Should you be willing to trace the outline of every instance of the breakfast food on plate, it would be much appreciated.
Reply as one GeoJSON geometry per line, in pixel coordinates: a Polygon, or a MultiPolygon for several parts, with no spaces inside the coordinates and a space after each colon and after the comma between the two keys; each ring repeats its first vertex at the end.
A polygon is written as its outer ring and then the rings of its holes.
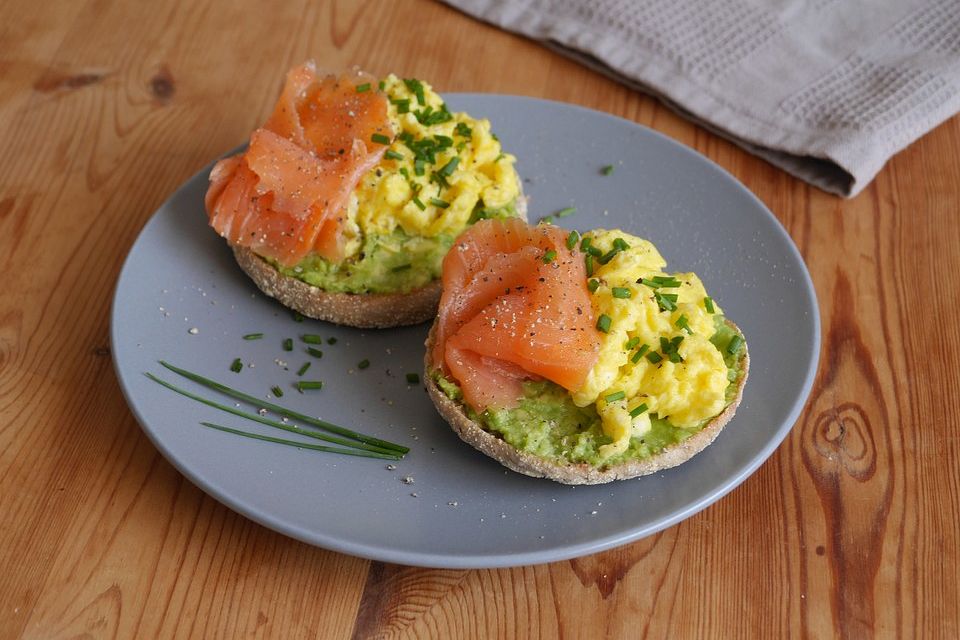
{"type": "Polygon", "coordinates": [[[440,293],[440,270],[443,257],[461,231],[479,219],[525,216],[525,204],[512,156],[504,153],[488,121],[450,110],[427,83],[390,75],[381,80],[358,71],[338,75],[321,75],[311,61],[291,70],[273,113],[263,126],[252,133],[247,150],[214,165],[205,202],[211,226],[227,240],[239,264],[264,292],[307,316],[360,327],[386,327],[421,322],[434,317],[440,293]]]}
{"type": "Polygon", "coordinates": [[[425,360],[428,391],[437,408],[462,439],[517,472],[570,484],[594,484],[644,475],[682,463],[709,445],[735,413],[748,372],[749,359],[743,335],[709,296],[694,273],[666,273],[666,262],[650,242],[619,231],[596,230],[580,235],[551,225],[530,226],[518,219],[480,221],[459,237],[443,262],[443,290],[439,313],[428,338],[425,360]]]}

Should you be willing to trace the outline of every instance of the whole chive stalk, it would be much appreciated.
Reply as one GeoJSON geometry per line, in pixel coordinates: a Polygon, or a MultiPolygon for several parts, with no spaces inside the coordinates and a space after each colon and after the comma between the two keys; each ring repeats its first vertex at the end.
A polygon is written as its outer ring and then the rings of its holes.
{"type": "Polygon", "coordinates": [[[304,334],[300,336],[302,342],[309,344],[322,344],[323,340],[321,336],[314,334],[304,334]]]}
{"type": "Polygon", "coordinates": [[[186,370],[161,360],[160,364],[170,370],[193,381],[230,396],[267,409],[281,415],[307,423],[327,430],[371,445],[404,453],[409,451],[408,447],[356,432],[341,426],[313,417],[264,401],[192,372],[186,370]]]}
{"type": "Polygon", "coordinates": [[[306,350],[308,354],[314,357],[319,358],[323,358],[323,351],[319,349],[312,347],[308,347],[306,350]]]}
{"type": "Polygon", "coordinates": [[[230,370],[235,373],[241,372],[243,367],[242,362],[240,358],[235,358],[230,366],[230,370]]]}
{"type": "Polygon", "coordinates": [[[401,456],[396,454],[354,449],[343,449],[336,447],[330,447],[322,445],[317,445],[263,435],[231,428],[207,422],[200,422],[203,426],[217,430],[253,439],[265,441],[303,449],[347,455],[359,457],[393,460],[400,460],[401,456]]]}
{"type": "Polygon", "coordinates": [[[306,361],[300,368],[297,372],[298,377],[299,376],[303,376],[310,367],[312,363],[310,361],[306,361]]]}
{"type": "Polygon", "coordinates": [[[358,369],[362,370],[366,369],[370,366],[370,362],[368,359],[364,359],[357,364],[358,369]]]}
{"type": "Polygon", "coordinates": [[[287,338],[283,340],[282,346],[283,350],[288,352],[293,350],[293,342],[292,338],[287,338]]]}
{"type": "MultiPolygon", "coordinates": [[[[400,451],[380,445],[352,440],[306,430],[296,426],[276,421],[254,413],[249,413],[228,405],[221,404],[190,392],[149,373],[146,373],[148,378],[177,393],[206,405],[234,415],[285,431],[328,442],[375,452],[396,454],[400,451]]],[[[268,402],[259,401],[255,398],[250,398],[258,404],[269,406],[268,402]]]]}
{"type": "Polygon", "coordinates": [[[248,334],[241,336],[245,340],[258,340],[263,338],[265,334],[261,333],[250,333],[252,334],[248,334]]]}
{"type": "Polygon", "coordinates": [[[323,385],[323,381],[297,381],[297,388],[301,393],[305,390],[318,390],[322,389],[323,385]]]}

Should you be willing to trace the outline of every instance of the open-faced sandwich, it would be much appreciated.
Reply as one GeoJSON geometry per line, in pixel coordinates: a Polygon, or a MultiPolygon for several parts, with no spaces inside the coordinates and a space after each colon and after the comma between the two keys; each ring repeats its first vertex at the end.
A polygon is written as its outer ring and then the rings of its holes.
{"type": "Polygon", "coordinates": [[[306,316],[359,327],[386,327],[422,322],[435,316],[440,293],[440,264],[457,235],[479,219],[525,216],[525,204],[511,154],[503,153],[488,121],[449,111],[443,100],[425,82],[388,76],[380,80],[358,70],[340,75],[320,75],[311,61],[290,71],[272,116],[252,134],[246,151],[220,161],[213,167],[205,203],[211,226],[230,243],[239,264],[264,292],[306,316]]]}
{"type": "Polygon", "coordinates": [[[458,238],[443,264],[443,292],[438,316],[429,335],[425,360],[429,394],[439,411],[463,440],[517,472],[570,484],[592,484],[640,476],[680,464],[708,446],[734,415],[747,377],[749,361],[744,337],[709,296],[695,273],[665,273],[666,262],[650,242],[619,231],[568,232],[551,225],[530,226],[519,219],[480,221],[458,238]]]}

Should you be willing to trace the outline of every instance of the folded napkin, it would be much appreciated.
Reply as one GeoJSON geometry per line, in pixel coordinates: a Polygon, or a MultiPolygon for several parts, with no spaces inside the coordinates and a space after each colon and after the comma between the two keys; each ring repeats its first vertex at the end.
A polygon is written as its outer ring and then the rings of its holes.
{"type": "Polygon", "coordinates": [[[444,0],[449,4],[482,20],[538,40],[636,88],[654,94],[676,110],[788,172],[827,191],[853,197],[869,183],[891,156],[960,110],[960,0],[444,0]]]}

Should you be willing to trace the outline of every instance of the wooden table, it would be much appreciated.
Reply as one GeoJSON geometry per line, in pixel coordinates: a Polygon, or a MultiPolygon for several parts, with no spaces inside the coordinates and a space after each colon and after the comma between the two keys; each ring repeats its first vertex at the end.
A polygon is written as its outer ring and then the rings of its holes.
{"type": "Polygon", "coordinates": [[[331,2],[298,0],[285,3],[156,0],[138,3],[11,0],[0,5],[0,362],[0,637],[374,637],[616,637],[959,636],[960,487],[960,118],[955,117],[894,158],[864,193],[846,201],[811,188],[639,95],[526,40],[497,31],[434,2],[331,2]],[[425,570],[371,562],[307,546],[248,521],[191,486],[148,442],[124,402],[113,372],[108,340],[110,298],[123,259],[148,217],[175,188],[214,157],[239,143],[269,112],[284,70],[310,56],[331,68],[351,66],[430,79],[439,89],[524,94],[572,102],[624,116],[691,146],[735,174],[775,212],[801,249],[817,287],[823,322],[822,365],[809,404],[784,444],[759,471],[722,501],[679,525],[618,550],[551,565],[484,571],[425,570]]]}

